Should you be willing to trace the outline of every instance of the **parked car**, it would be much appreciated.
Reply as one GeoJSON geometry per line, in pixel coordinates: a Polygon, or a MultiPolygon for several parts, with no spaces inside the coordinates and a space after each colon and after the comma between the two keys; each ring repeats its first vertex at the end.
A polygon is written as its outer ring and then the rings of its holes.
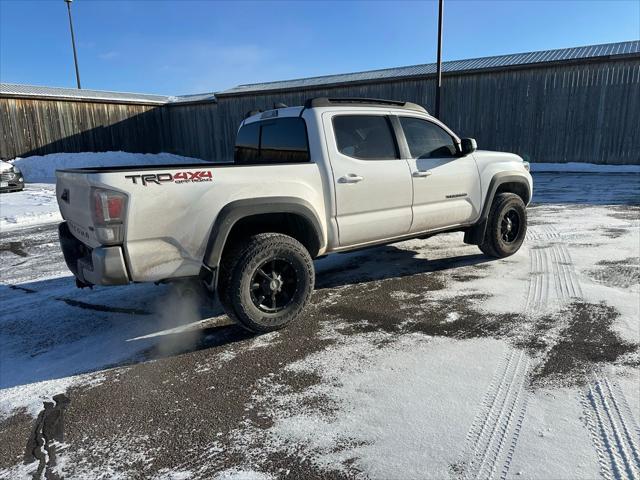
{"type": "Polygon", "coordinates": [[[227,313],[251,331],[262,332],[280,329],[298,316],[310,298],[314,283],[314,257],[445,232],[462,231],[466,243],[478,245],[484,254],[499,258],[515,254],[525,238],[527,223],[526,206],[533,196],[528,164],[515,154],[476,150],[475,139],[461,138],[419,105],[383,100],[314,98],[301,107],[280,108],[253,115],[243,121],[237,134],[233,164],[105,167],[61,170],[57,172],[57,196],[64,221],[59,228],[61,246],[68,266],[80,287],[175,280],[199,276],[211,292],[217,292],[227,313]]]}
{"type": "Polygon", "coordinates": [[[19,191],[24,189],[24,179],[22,174],[18,168],[12,164],[8,162],[0,160],[0,193],[15,191],[19,191]]]}

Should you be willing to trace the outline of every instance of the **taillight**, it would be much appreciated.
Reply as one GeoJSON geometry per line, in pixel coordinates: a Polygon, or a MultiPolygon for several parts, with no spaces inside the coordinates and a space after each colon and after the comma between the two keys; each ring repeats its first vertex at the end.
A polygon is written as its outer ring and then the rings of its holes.
{"type": "Polygon", "coordinates": [[[122,243],[124,233],[124,229],[122,224],[125,217],[127,200],[127,196],[125,194],[115,191],[98,188],[94,188],[92,192],[93,212],[93,218],[96,235],[101,243],[106,244],[122,243]]]}

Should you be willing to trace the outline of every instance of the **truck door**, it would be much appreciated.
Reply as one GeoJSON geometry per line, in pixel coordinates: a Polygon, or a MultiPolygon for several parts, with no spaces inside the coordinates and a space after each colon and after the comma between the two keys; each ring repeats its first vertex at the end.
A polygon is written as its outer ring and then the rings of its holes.
{"type": "Polygon", "coordinates": [[[412,218],[412,190],[410,169],[406,160],[401,159],[389,116],[383,113],[359,113],[355,111],[327,112],[322,116],[331,164],[336,198],[336,212],[340,246],[354,245],[403,235],[409,231],[412,218]]]}
{"type": "Polygon", "coordinates": [[[422,118],[401,116],[399,121],[406,140],[409,152],[408,162],[411,170],[413,185],[413,220],[410,230],[413,233],[466,224],[474,221],[478,217],[481,198],[479,174],[473,155],[458,156],[454,139],[449,132],[436,123],[422,118]]]}

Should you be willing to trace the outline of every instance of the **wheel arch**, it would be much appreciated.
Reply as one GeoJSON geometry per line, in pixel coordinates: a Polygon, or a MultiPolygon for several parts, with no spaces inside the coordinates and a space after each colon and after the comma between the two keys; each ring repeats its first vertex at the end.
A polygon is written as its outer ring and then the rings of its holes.
{"type": "Polygon", "coordinates": [[[250,235],[269,232],[283,233],[291,236],[302,243],[309,252],[312,258],[316,257],[324,244],[321,223],[311,204],[303,199],[292,197],[265,197],[239,200],[231,202],[221,209],[212,226],[203,261],[204,266],[211,270],[216,270],[219,266],[223,253],[230,243],[244,235],[250,235]]]}
{"type": "Polygon", "coordinates": [[[479,245],[483,241],[486,230],[488,216],[495,196],[501,193],[513,193],[521,197],[526,206],[531,201],[531,189],[529,183],[524,175],[516,172],[499,172],[494,175],[489,184],[479,220],[465,232],[464,243],[479,245]]]}

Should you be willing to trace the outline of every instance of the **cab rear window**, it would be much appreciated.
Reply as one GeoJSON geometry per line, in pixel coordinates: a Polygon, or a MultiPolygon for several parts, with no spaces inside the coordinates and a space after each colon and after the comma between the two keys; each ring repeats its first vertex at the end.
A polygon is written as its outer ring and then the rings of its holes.
{"type": "Polygon", "coordinates": [[[306,127],[304,120],[298,117],[289,117],[272,119],[252,123],[242,126],[238,133],[234,153],[234,161],[238,164],[258,164],[291,163],[306,162],[310,161],[306,127]]]}

